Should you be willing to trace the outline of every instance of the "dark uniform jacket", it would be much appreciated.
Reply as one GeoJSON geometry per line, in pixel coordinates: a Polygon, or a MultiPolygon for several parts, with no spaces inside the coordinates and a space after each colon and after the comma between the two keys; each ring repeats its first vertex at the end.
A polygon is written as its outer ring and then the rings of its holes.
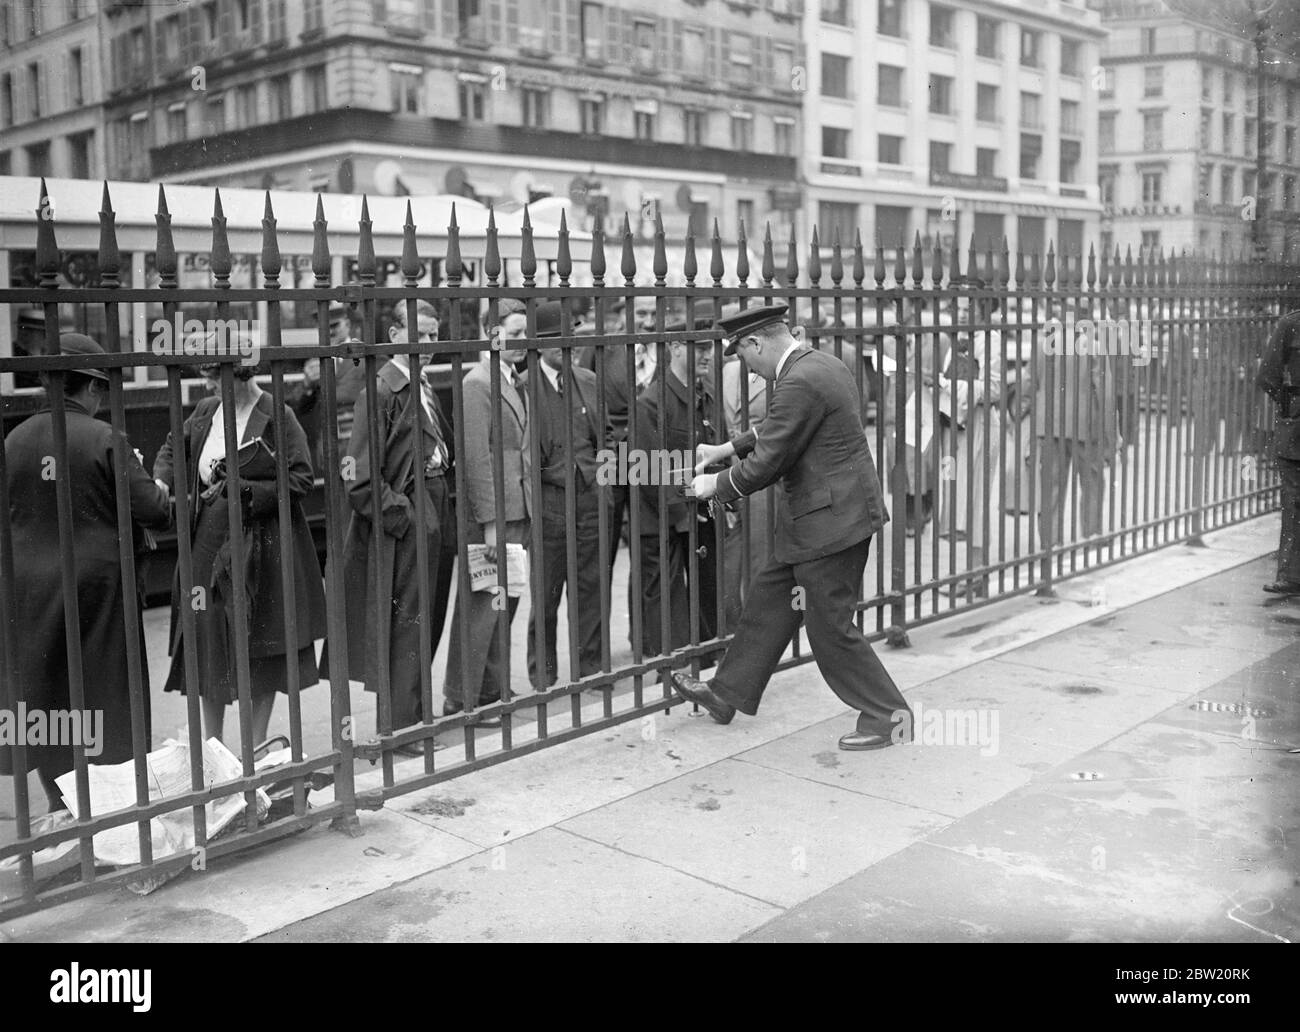
{"type": "MultiPolygon", "coordinates": [[[[659,474],[666,465],[674,468],[685,467],[686,472],[672,478],[675,483],[664,490],[667,501],[666,519],[671,530],[686,531],[695,513],[696,505],[685,496],[684,486],[693,476],[694,446],[703,443],[719,443],[723,436],[714,424],[714,404],[712,396],[703,383],[692,391],[666,365],[662,365],[637,399],[637,416],[634,439],[629,438],[630,446],[651,456],[647,467],[659,474]],[[661,458],[665,451],[674,455],[670,463],[661,458]],[[665,407],[661,410],[661,392],[665,398],[665,407]]],[[[640,519],[640,535],[658,535],[660,491],[659,486],[642,486],[639,491],[640,519]]]]}
{"type": "Polygon", "coordinates": [[[779,562],[791,565],[837,553],[877,533],[888,519],[877,474],[860,417],[860,402],[853,376],[840,359],[806,347],[797,347],[787,360],[775,385],[767,415],[760,428],[734,439],[737,456],[743,460],[718,475],[717,498],[726,503],[780,481],[783,489],[777,493],[775,556],[779,562]]]}
{"type": "Polygon", "coordinates": [[[1276,406],[1273,445],[1275,457],[1300,462],[1300,310],[1282,317],[1265,347],[1256,381],[1258,387],[1272,399],[1276,406]]]}

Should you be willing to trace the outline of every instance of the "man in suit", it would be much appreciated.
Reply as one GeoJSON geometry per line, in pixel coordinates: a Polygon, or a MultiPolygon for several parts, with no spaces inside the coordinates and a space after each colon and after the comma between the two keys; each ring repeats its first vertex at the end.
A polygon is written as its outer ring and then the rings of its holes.
{"type": "MultiPolygon", "coordinates": [[[[528,664],[531,683],[539,690],[552,686],[558,678],[557,643],[558,608],[567,580],[568,558],[567,546],[566,469],[573,467],[577,582],[568,584],[569,595],[576,600],[579,650],[578,661],[579,677],[600,671],[602,611],[600,594],[599,533],[599,509],[601,497],[596,480],[598,454],[605,445],[605,434],[598,424],[597,375],[571,360],[569,379],[565,379],[562,347],[541,349],[538,366],[542,375],[537,390],[538,405],[531,421],[539,445],[541,495],[538,508],[542,522],[542,555],[535,557],[535,574],[541,577],[545,656],[542,664],[537,657],[535,631],[538,613],[530,614],[528,638],[528,664]],[[572,438],[572,453],[566,428],[566,412],[572,438]]],[[[539,304],[535,315],[537,337],[552,337],[561,334],[559,302],[539,304]]],[[[520,379],[527,386],[527,373],[520,379]]]]}
{"type": "Polygon", "coordinates": [[[1275,406],[1275,419],[1272,449],[1281,481],[1281,528],[1275,581],[1264,586],[1264,591],[1276,594],[1300,594],[1300,310],[1281,317],[1265,347],[1256,381],[1257,386],[1271,398],[1275,406]]]}
{"type": "MultiPolygon", "coordinates": [[[[684,489],[688,474],[684,470],[679,482],[659,486],[658,480],[639,488],[642,628],[642,644],[645,655],[664,654],[688,644],[691,638],[689,567],[691,524],[696,530],[699,619],[697,629],[699,641],[716,636],[717,581],[715,524],[706,512],[688,501],[684,489]],[[664,628],[662,618],[662,595],[669,594],[670,627],[664,628]],[[660,530],[666,523],[666,549],[660,554],[660,530]]],[[[692,444],[715,443],[722,437],[714,425],[714,403],[710,388],[713,340],[712,335],[693,342],[681,341],[668,345],[668,369],[661,369],[637,399],[637,427],[631,446],[650,459],[650,469],[683,464],[676,456],[690,456],[692,444]]],[[[679,332],[688,329],[684,320],[665,326],[666,331],[679,332]]],[[[712,329],[712,318],[698,318],[694,329],[712,329]]]]}
{"type": "MultiPolygon", "coordinates": [[[[464,458],[465,499],[457,504],[467,505],[468,544],[482,544],[489,563],[505,560],[507,543],[526,545],[533,506],[531,494],[529,418],[517,371],[527,354],[522,350],[506,350],[500,345],[527,336],[525,306],[512,298],[499,302],[496,325],[484,326],[494,347],[463,378],[464,458]],[[503,479],[503,504],[499,513],[494,490],[494,471],[500,463],[503,479]],[[499,362],[501,392],[493,398],[491,365],[499,362]],[[499,416],[500,437],[493,428],[493,415],[499,416]],[[504,522],[504,536],[499,536],[498,515],[504,522]]],[[[481,703],[498,701],[505,695],[506,683],[504,658],[510,643],[498,633],[499,610],[496,591],[471,591],[467,603],[458,597],[452,622],[444,690],[444,715],[477,708],[481,703]]],[[[510,621],[518,608],[518,597],[508,597],[504,604],[510,621]]],[[[500,727],[500,719],[479,717],[475,722],[482,727],[500,727]]]]}
{"type": "Polygon", "coordinates": [[[801,623],[806,624],[809,642],[820,671],[838,697],[859,712],[856,729],[839,740],[840,749],[873,750],[912,738],[912,713],[901,693],[858,628],[854,617],[872,537],[888,519],[862,422],[859,395],[850,370],[836,357],[799,345],[784,322],[786,304],[746,310],[717,323],[729,340],[728,348],[775,385],[766,418],[758,432],[751,431],[723,445],[701,445],[692,490],[696,497],[729,502],[779,481],[775,553],[753,582],[735,638],[710,683],[676,673],[671,676],[679,696],[703,706],[718,723],[729,723],[736,710],[754,715],[771,675],[801,623]],[[718,475],[706,471],[709,464],[733,457],[743,460],[718,475]]]}
{"type": "MultiPolygon", "coordinates": [[[[422,665],[431,662],[439,640],[419,602],[419,579],[424,576],[430,601],[439,578],[443,533],[451,533],[452,519],[447,490],[449,428],[428,378],[413,390],[407,354],[394,355],[377,373],[374,393],[364,389],[358,395],[347,457],[351,476],[344,476],[353,513],[344,549],[344,575],[347,597],[349,678],[363,681],[368,691],[377,691],[381,663],[387,663],[392,728],[379,727],[381,733],[421,722],[424,717],[421,694],[422,665]],[[377,415],[377,467],[372,463],[370,411],[377,415]],[[423,528],[416,526],[415,492],[425,491],[423,528]],[[380,482],[381,510],[376,519],[371,485],[377,473],[380,482]],[[418,468],[413,428],[416,419],[422,435],[422,465],[418,468]],[[425,569],[418,566],[417,534],[425,534],[425,569]],[[372,537],[377,526],[380,532],[379,557],[375,563],[372,537]],[[388,603],[377,612],[376,597],[388,603]],[[428,649],[422,658],[422,636],[428,649]]],[[[425,300],[417,304],[418,343],[435,342],[439,330],[435,308],[425,300]]],[[[404,304],[397,307],[392,342],[407,341],[404,304]]],[[[418,755],[421,749],[415,744],[398,751],[418,755]]]]}

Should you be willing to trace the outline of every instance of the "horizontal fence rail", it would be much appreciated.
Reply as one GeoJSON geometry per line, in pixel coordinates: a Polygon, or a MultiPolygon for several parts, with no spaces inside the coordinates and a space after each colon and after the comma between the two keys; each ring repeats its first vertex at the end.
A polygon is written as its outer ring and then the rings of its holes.
{"type": "MultiPolygon", "coordinates": [[[[769,229],[755,271],[743,233],[732,264],[714,226],[702,272],[693,237],[685,240],[681,286],[670,286],[663,227],[656,225],[652,286],[638,286],[632,231],[625,219],[616,274],[599,230],[578,259],[560,222],[554,286],[540,286],[527,209],[518,253],[522,286],[504,286],[495,220],[489,220],[479,282],[466,286],[454,208],[440,261],[446,285],[420,286],[419,237],[408,206],[398,286],[379,286],[368,203],[361,202],[355,283],[331,283],[330,233],[318,198],[310,287],[282,287],[276,219],[267,195],[257,288],[236,289],[219,191],[214,196],[208,289],[181,288],[164,188],[158,192],[155,288],[124,287],[108,186],[103,187],[97,285],[60,286],[57,229],[43,184],[33,223],[38,285],[0,290],[5,317],[33,308],[44,316],[44,353],[0,357],[0,372],[43,376],[48,406],[11,429],[0,458],[0,660],[8,712],[56,704],[74,713],[110,706],[132,776],[133,800],[99,798],[96,751],[77,741],[58,771],[18,739],[7,749],[15,784],[17,840],[0,848],[17,877],[0,915],[20,914],[117,884],[140,886],[323,821],[355,833],[359,812],[474,770],[674,708],[666,670],[711,668],[741,617],[751,577],[767,560],[788,501],[779,483],[729,508],[700,504],[687,494],[697,445],[723,442],[760,424],[773,387],[726,357],[714,320],[739,308],[780,302],[805,343],[840,357],[856,379],[865,431],[891,515],[863,581],[858,623],[872,637],[906,646],[910,628],[1021,592],[1052,593],[1060,580],[1262,514],[1277,505],[1277,478],[1265,450],[1273,412],[1254,384],[1262,346],[1281,314],[1300,306],[1296,269],[1180,255],[1009,253],[1004,240],[962,254],[900,243],[889,263],[882,248],[813,239],[803,258],[792,240],[779,270],[769,229]],[[150,755],[156,749],[138,584],[150,511],[161,505],[176,538],[167,688],[185,690],[187,784],[162,794],[150,755]],[[167,441],[146,473],[128,435],[134,370],[145,365],[165,374],[167,441]],[[35,817],[27,775],[72,775],[59,789],[77,817],[52,826],[35,817]],[[58,328],[71,312],[102,311],[104,354],[65,353],[58,328]],[[227,736],[238,770],[218,778],[203,751],[226,700],[236,704],[237,734],[227,736]],[[279,311],[285,303],[316,308],[316,343],[286,346],[279,311]],[[108,437],[93,434],[81,392],[88,370],[105,373],[108,437]],[[265,766],[262,737],[275,695],[285,695],[288,730],[277,766],[265,766]],[[100,870],[95,855],[113,829],[134,829],[135,861],[100,870]],[[161,306],[144,351],[122,329],[136,305],[161,306]],[[76,841],[80,867],[47,884],[39,864],[76,841]],[[323,573],[302,507],[317,495],[323,512],[323,573]],[[192,839],[182,850],[158,830],[160,817],[187,815],[192,839]],[[92,524],[120,530],[111,549],[88,553],[92,524]],[[88,653],[96,621],[107,622],[113,654],[88,653]],[[240,325],[233,304],[265,304],[262,325],[240,325]],[[193,376],[205,370],[213,400],[190,405],[193,376]],[[213,835],[208,823],[234,800],[243,810],[213,835]],[[310,410],[318,423],[311,440],[299,420],[310,410]],[[354,710],[373,695],[374,724],[354,710]],[[281,789],[281,804],[267,812],[267,788],[281,789]],[[319,363],[319,387],[301,369],[319,363]]],[[[783,667],[812,658],[798,633],[783,667]]]]}

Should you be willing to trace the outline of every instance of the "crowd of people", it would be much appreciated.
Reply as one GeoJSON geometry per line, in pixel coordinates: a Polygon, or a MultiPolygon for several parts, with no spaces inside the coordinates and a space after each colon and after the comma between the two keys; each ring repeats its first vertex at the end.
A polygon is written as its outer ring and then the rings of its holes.
{"type": "MultiPolygon", "coordinates": [[[[326,428],[320,360],[309,359],[278,413],[251,366],[234,367],[233,411],[225,411],[218,366],[201,367],[212,389],[158,453],[150,474],[96,414],[109,380],[98,368],[63,374],[80,628],[67,629],[56,495],[42,464],[55,452],[49,410],[24,421],[6,440],[20,647],[17,666],[29,705],[67,705],[70,632],[82,643],[87,707],[102,708],[108,720],[102,763],[131,758],[133,742],[126,609],[119,557],[115,478],[124,454],[134,535],[173,524],[177,498],[187,500],[191,594],[174,578],[166,691],[198,691],[206,736],[222,736],[225,708],[238,699],[236,671],[246,651],[254,740],[267,737],[276,696],[327,679],[339,656],[326,639],[326,596],[303,505],[318,475],[336,479],[346,585],[346,676],[387,695],[388,723],[394,730],[427,720],[423,693],[451,611],[440,703],[442,715],[467,711],[481,727],[500,723],[477,710],[507,694],[508,642],[500,632],[514,617],[521,594],[474,590],[452,599],[455,563],[476,546],[490,565],[507,559],[513,545],[530,553],[528,675],[537,691],[560,680],[557,639],[561,601],[569,593],[579,677],[598,673],[609,632],[613,569],[623,540],[636,558],[627,598],[629,645],[645,656],[666,654],[735,627],[751,586],[746,575],[768,559],[782,500],[779,486],[724,506],[691,497],[692,467],[668,484],[602,483],[597,468],[608,451],[680,455],[731,441],[764,423],[773,379],[730,355],[717,370],[715,318],[639,297],[630,312],[613,303],[597,323],[548,300],[532,306],[534,338],[667,329],[672,342],[614,346],[540,347],[531,384],[524,352],[507,345],[529,334],[528,308],[509,298],[490,306],[480,320],[485,349],[460,384],[463,452],[426,365],[414,384],[406,355],[334,362],[335,424],[326,428]],[[325,435],[336,437],[340,468],[326,469],[325,435]],[[453,462],[461,465],[464,494],[454,498],[453,462]],[[240,507],[242,534],[232,541],[232,506],[240,507]],[[469,538],[457,541],[459,507],[469,538]],[[276,477],[282,454],[289,480],[276,477]]],[[[1030,333],[999,331],[1042,317],[1025,303],[1011,311],[978,279],[964,276],[940,302],[903,304],[902,323],[889,305],[866,335],[841,339],[842,359],[864,387],[860,417],[874,451],[879,421],[886,454],[874,458],[908,536],[938,532],[964,542],[967,578],[951,588],[970,598],[989,594],[985,566],[1003,514],[1035,513],[1042,547],[1062,540],[1066,495],[1072,482],[1080,504],[1077,532],[1099,534],[1117,455],[1135,417],[1115,355],[1048,356],[1029,346],[1030,333]]],[[[1205,392],[1196,455],[1231,446],[1248,422],[1224,400],[1251,375],[1244,366],[1191,378],[1189,390],[1205,392]]],[[[73,766],[67,747],[47,747],[28,755],[56,805],[55,777],[73,766]]],[[[423,345],[439,339],[438,309],[420,300],[414,338],[423,345]]],[[[347,307],[329,308],[331,342],[357,339],[347,307]]],[[[406,303],[396,304],[386,336],[394,344],[410,340],[406,303]]],[[[62,335],[64,353],[98,354],[101,345],[83,334],[62,335]]],[[[817,326],[817,348],[828,351],[835,330],[817,326]]],[[[1300,591],[1300,572],[1288,566],[1278,580],[1300,591]]],[[[148,665],[142,718],[148,739],[148,665]]]]}

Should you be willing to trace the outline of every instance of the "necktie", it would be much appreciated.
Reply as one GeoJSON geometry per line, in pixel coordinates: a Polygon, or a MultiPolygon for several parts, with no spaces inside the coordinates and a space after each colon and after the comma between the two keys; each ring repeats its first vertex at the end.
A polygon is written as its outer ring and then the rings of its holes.
{"type": "Polygon", "coordinates": [[[428,461],[433,469],[445,468],[447,455],[438,416],[438,407],[432,383],[428,378],[422,377],[422,399],[427,416],[428,415],[436,443],[428,461]]]}
{"type": "Polygon", "coordinates": [[[563,373],[556,373],[556,393],[563,396],[565,386],[563,373]]]}

